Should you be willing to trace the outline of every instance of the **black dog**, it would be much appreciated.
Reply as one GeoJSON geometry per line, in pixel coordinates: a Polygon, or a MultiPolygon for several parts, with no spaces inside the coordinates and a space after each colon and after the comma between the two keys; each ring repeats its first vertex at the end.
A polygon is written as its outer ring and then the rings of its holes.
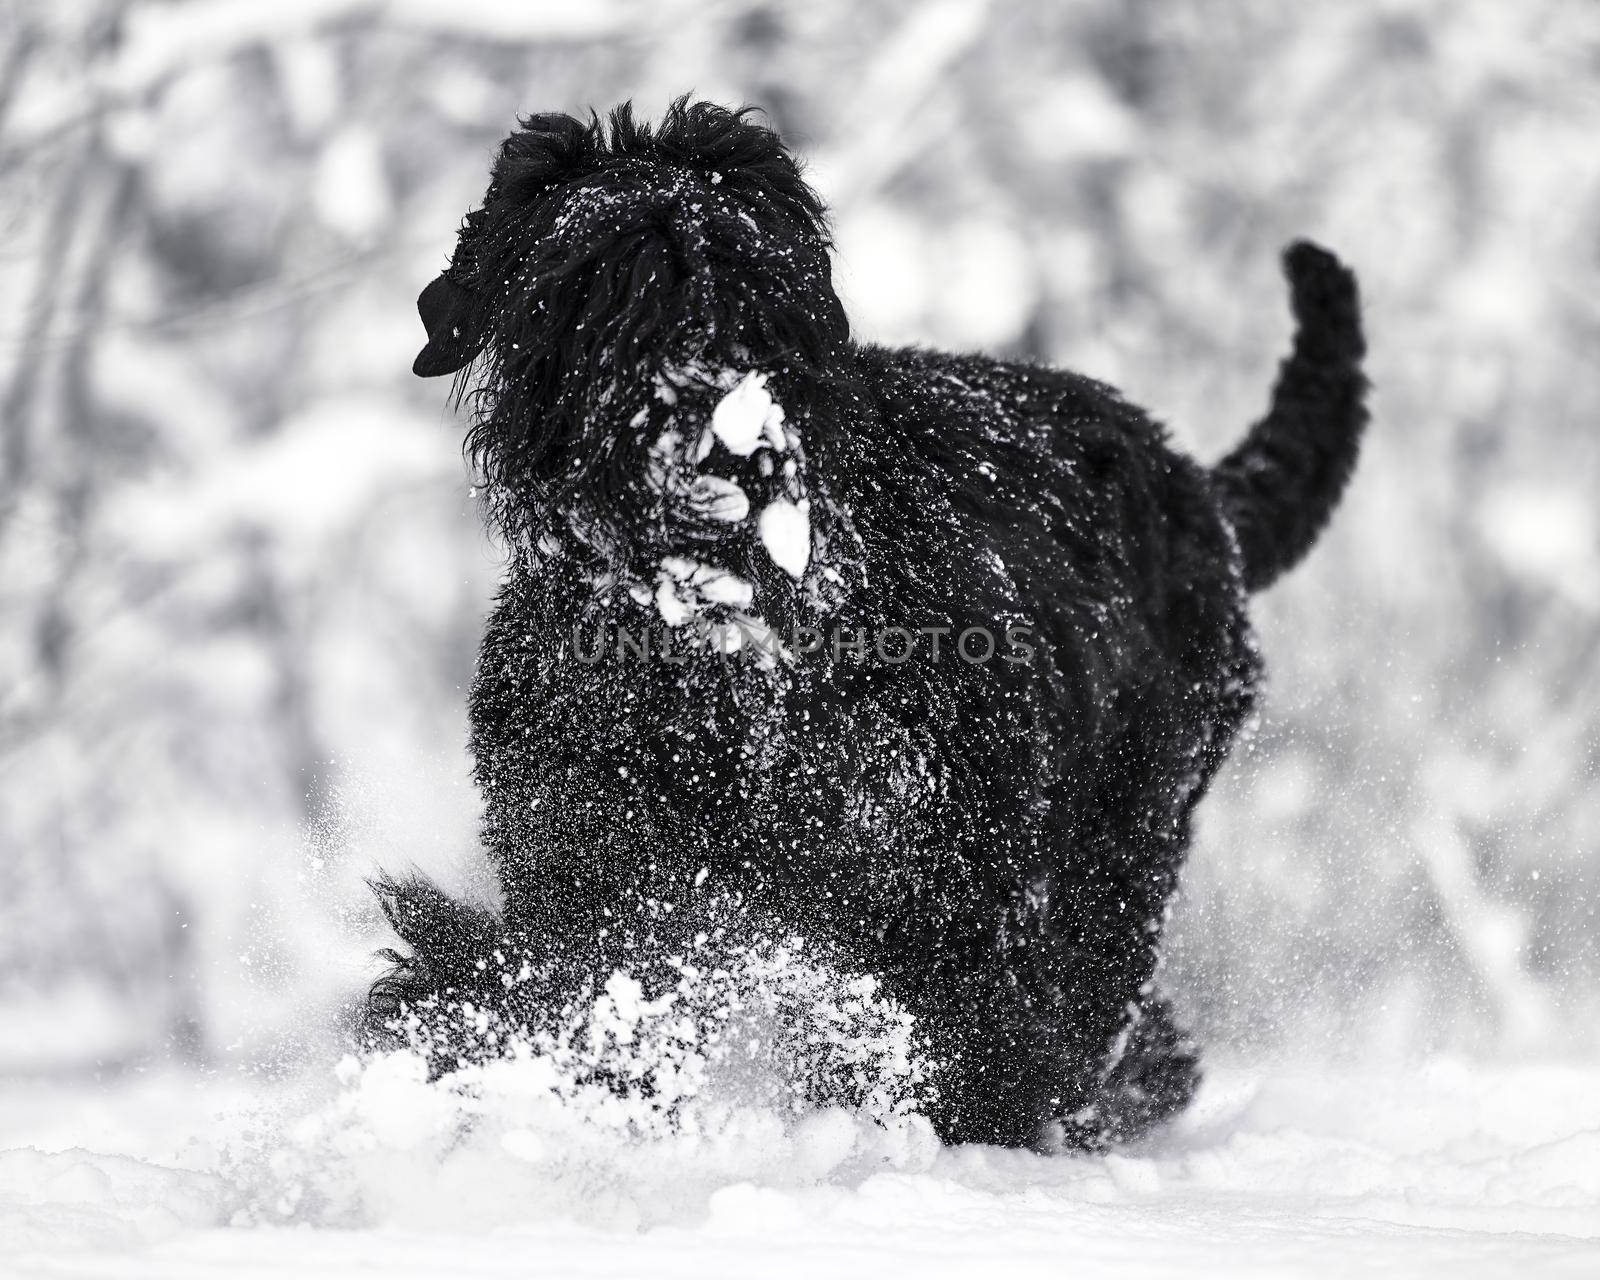
{"type": "Polygon", "coordinates": [[[475,375],[469,448],[512,560],[484,641],[471,698],[472,746],[486,805],[485,840],[505,893],[503,919],[458,906],[422,882],[380,885],[391,921],[411,950],[369,1001],[374,1027],[438,999],[504,1008],[512,982],[485,959],[510,947],[539,958],[540,987],[522,1001],[559,1001],[621,961],[621,948],[715,892],[828,945],[911,1010],[944,1074],[931,1118],[945,1141],[1094,1146],[1132,1136],[1184,1106],[1199,1079],[1194,1055],[1153,986],[1162,930],[1199,801],[1251,707],[1259,669],[1245,602],[1307,553],[1347,483],[1366,416],[1355,280],[1330,254],[1302,242],[1284,257],[1299,331],[1266,415],[1227,459],[1207,470],[1172,450],[1159,426],[1108,388],[1078,375],[975,356],[855,345],[832,285],[824,208],[775,134],[739,112],[680,99],[654,130],[621,106],[605,125],[558,114],[529,117],[501,146],[483,207],[467,217],[451,264],[418,301],[429,334],[416,373],[475,375]]]}

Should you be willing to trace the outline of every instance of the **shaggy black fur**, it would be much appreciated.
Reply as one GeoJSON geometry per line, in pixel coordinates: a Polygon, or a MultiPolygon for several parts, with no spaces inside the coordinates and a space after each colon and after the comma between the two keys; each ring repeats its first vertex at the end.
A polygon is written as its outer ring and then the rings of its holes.
{"type": "Polygon", "coordinates": [[[411,951],[372,994],[374,1030],[441,995],[491,1008],[513,999],[486,956],[512,949],[538,958],[537,979],[514,990],[527,1007],[566,999],[653,931],[669,944],[694,927],[699,899],[733,893],[752,914],[816,938],[881,981],[915,1016],[945,1074],[932,1119],[945,1141],[1092,1146],[1134,1135],[1184,1106],[1198,1079],[1195,1054],[1154,989],[1161,934],[1200,799],[1252,706],[1259,665],[1246,617],[1246,592],[1266,585],[1305,554],[1340,496],[1365,423],[1355,280],[1328,252],[1300,243],[1284,256],[1299,331],[1266,415],[1234,453],[1210,471],[1172,450],[1161,427],[1102,384],[1065,372],[968,355],[854,344],[832,284],[824,209],[776,135],[745,113],[682,99],[653,130],[620,107],[606,125],[555,114],[529,117],[501,148],[483,207],[468,216],[451,265],[419,301],[429,335],[416,372],[458,375],[476,413],[468,444],[512,557],[471,690],[472,747],[486,806],[484,838],[505,893],[503,918],[463,907],[421,882],[380,885],[391,920],[411,951]],[[1032,661],[967,662],[953,648],[965,629],[1031,628],[1032,661]],[[579,659],[583,636],[619,628],[671,647],[681,660],[579,659]],[[777,406],[758,447],[711,428],[719,406],[766,408],[753,372],[777,406]],[[800,560],[762,539],[763,515],[777,505],[801,531],[800,560]],[[894,663],[871,650],[886,628],[927,629],[911,661],[894,663]],[[819,651],[773,655],[758,642],[801,625],[830,638],[819,651]],[[685,650],[692,623],[739,629],[741,651],[685,650]],[[869,638],[864,660],[830,640],[858,630],[869,638]]]}

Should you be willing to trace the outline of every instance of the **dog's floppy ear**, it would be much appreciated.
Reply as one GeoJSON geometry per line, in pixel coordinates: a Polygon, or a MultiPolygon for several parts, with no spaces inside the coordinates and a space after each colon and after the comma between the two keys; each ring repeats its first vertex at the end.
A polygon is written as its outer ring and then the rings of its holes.
{"type": "Polygon", "coordinates": [[[466,367],[482,350],[486,336],[477,316],[477,297],[442,273],[425,287],[418,298],[418,310],[427,333],[427,342],[414,361],[413,371],[417,376],[430,377],[453,374],[466,367]]]}

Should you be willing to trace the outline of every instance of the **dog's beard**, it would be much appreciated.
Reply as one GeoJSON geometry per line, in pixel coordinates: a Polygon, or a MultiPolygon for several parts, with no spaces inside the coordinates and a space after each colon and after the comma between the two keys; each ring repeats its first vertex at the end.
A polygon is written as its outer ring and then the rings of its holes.
{"type": "Polygon", "coordinates": [[[650,374],[644,403],[629,413],[638,393],[616,395],[605,452],[612,463],[582,483],[543,491],[545,517],[517,548],[535,570],[569,572],[574,590],[588,590],[602,611],[614,613],[625,597],[635,614],[676,634],[684,643],[706,645],[724,653],[742,652],[762,667],[784,658],[784,639],[828,612],[842,599],[852,558],[846,522],[812,468],[804,430],[810,413],[792,377],[754,367],[748,352],[735,350],[727,360],[662,361],[650,374]]]}

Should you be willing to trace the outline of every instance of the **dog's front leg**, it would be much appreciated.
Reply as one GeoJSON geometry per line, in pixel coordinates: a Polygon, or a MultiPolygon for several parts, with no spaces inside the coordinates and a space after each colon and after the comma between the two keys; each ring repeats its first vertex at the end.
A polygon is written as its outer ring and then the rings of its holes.
{"type": "Polygon", "coordinates": [[[936,1095],[927,1107],[927,1115],[944,1143],[980,1143],[1016,1147],[1040,1147],[1050,1125],[1066,1107],[1081,1105],[1088,1088],[1077,1082],[1091,1074],[1083,1051],[1062,1034],[1064,1022],[1040,993],[1028,991],[1004,966],[985,964],[977,972],[944,975],[904,998],[914,1011],[936,1070],[936,1095]]]}

